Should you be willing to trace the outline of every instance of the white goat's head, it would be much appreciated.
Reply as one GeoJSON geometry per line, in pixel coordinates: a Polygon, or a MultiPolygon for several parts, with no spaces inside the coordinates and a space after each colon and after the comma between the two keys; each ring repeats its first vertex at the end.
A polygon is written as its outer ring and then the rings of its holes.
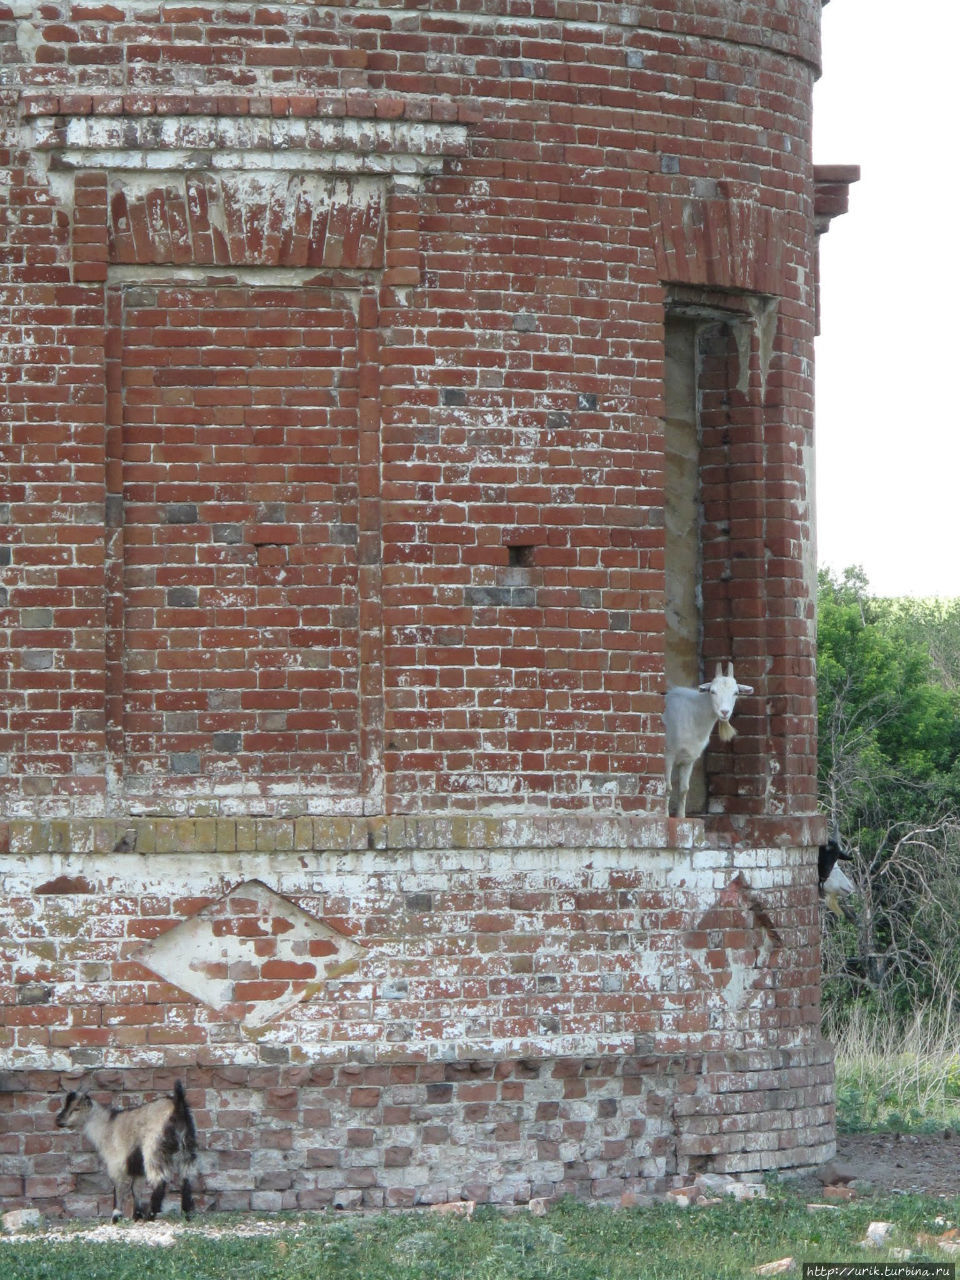
{"type": "Polygon", "coordinates": [[[719,724],[718,732],[721,740],[728,741],[734,737],[736,732],[730,723],[738,694],[753,694],[753,687],[737,683],[732,662],[728,662],[726,674],[723,674],[721,665],[718,661],[713,680],[699,686],[701,692],[709,692],[714,712],[719,724]]]}

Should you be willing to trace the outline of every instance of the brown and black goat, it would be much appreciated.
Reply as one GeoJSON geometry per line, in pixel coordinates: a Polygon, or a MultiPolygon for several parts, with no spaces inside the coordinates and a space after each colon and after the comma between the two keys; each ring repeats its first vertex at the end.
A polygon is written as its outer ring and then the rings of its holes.
{"type": "Polygon", "coordinates": [[[133,1219],[154,1219],[162,1207],[168,1181],[179,1179],[181,1188],[181,1210],[188,1218],[193,1209],[193,1200],[190,1177],[196,1163],[197,1147],[196,1129],[181,1082],[177,1080],[173,1095],[136,1107],[120,1110],[103,1106],[84,1092],[70,1092],[56,1118],[56,1125],[61,1128],[80,1128],[99,1153],[114,1184],[114,1223],[123,1217],[123,1200],[128,1185],[133,1197],[133,1219]],[[142,1185],[149,1193],[149,1205],[146,1212],[139,1191],[142,1185]]]}

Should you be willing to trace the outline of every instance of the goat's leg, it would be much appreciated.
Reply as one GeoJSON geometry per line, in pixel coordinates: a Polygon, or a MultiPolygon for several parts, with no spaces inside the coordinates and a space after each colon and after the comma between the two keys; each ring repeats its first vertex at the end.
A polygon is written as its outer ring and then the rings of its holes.
{"type": "Polygon", "coordinates": [[[148,1216],[148,1220],[153,1221],[162,1209],[166,1190],[166,1182],[162,1178],[161,1181],[152,1187],[148,1216]]]}
{"type": "Polygon", "coordinates": [[[194,1207],[194,1203],[192,1189],[189,1178],[183,1177],[181,1185],[181,1211],[184,1218],[189,1219],[193,1213],[194,1207]]]}
{"type": "Polygon", "coordinates": [[[679,770],[678,787],[678,799],[677,818],[685,818],[686,800],[694,761],[681,763],[679,770]]]}
{"type": "Polygon", "coordinates": [[[132,1218],[135,1222],[144,1219],[143,1205],[138,1187],[138,1180],[135,1179],[131,1181],[131,1187],[133,1198],[133,1211],[132,1218]]]}
{"type": "Polygon", "coordinates": [[[665,772],[666,792],[665,790],[667,814],[669,817],[672,782],[672,777],[674,769],[674,756],[667,754],[665,761],[665,772]]]}
{"type": "Polygon", "coordinates": [[[112,1214],[112,1222],[116,1223],[123,1218],[122,1189],[122,1184],[114,1182],[114,1206],[112,1214]]]}

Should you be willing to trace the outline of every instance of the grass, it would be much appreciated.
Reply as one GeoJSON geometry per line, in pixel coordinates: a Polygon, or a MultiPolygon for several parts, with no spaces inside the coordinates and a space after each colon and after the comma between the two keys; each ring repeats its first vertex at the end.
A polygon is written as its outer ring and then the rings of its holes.
{"type": "Polygon", "coordinates": [[[960,1028],[953,1017],[937,1017],[926,1011],[916,1014],[911,1021],[894,1026],[856,1005],[846,1023],[831,1036],[836,1045],[836,1088],[838,1129],[842,1132],[889,1131],[923,1133],[948,1128],[960,1130],[960,1028]]]}
{"type": "MultiPolygon", "coordinates": [[[[346,1217],[315,1215],[285,1222],[280,1235],[212,1240],[185,1232],[168,1248],[72,1241],[54,1243],[40,1239],[0,1244],[0,1275],[5,1280],[747,1280],[756,1265],[790,1255],[798,1261],[792,1275],[800,1276],[802,1262],[879,1262],[891,1256],[886,1249],[867,1251],[858,1247],[869,1221],[880,1218],[897,1223],[891,1246],[914,1248],[917,1232],[943,1233],[942,1214],[956,1222],[960,1216],[960,1201],[908,1196],[874,1197],[810,1214],[803,1197],[786,1184],[772,1186],[769,1200],[680,1209],[667,1205],[615,1210],[564,1201],[545,1218],[480,1209],[471,1222],[428,1213],[346,1217]]],[[[912,1255],[911,1261],[948,1261],[935,1250],[912,1255]]]]}

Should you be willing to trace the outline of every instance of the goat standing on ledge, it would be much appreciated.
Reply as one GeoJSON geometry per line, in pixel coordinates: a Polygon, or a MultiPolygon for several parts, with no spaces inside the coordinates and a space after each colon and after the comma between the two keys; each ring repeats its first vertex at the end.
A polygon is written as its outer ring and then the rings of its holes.
{"type": "Polygon", "coordinates": [[[753,694],[753,688],[735,681],[733,663],[729,662],[725,676],[717,662],[715,679],[696,688],[676,687],[669,689],[666,695],[665,721],[666,739],[666,777],[668,809],[674,767],[679,765],[677,818],[684,818],[690,778],[693,767],[706,747],[714,724],[719,723],[718,733],[722,741],[729,741],[737,734],[730,722],[738,694],[753,694]]]}
{"type": "Polygon", "coordinates": [[[173,1096],[124,1110],[103,1107],[85,1092],[70,1092],[55,1120],[59,1128],[81,1128],[100,1155],[114,1184],[114,1207],[112,1219],[115,1223],[123,1217],[122,1206],[123,1194],[128,1182],[133,1195],[134,1219],[147,1218],[152,1221],[162,1208],[167,1181],[181,1178],[181,1210],[188,1218],[194,1204],[188,1175],[196,1162],[197,1144],[195,1127],[181,1081],[177,1081],[173,1096]],[[150,1193],[149,1209],[145,1215],[137,1189],[141,1179],[150,1193]]]}

